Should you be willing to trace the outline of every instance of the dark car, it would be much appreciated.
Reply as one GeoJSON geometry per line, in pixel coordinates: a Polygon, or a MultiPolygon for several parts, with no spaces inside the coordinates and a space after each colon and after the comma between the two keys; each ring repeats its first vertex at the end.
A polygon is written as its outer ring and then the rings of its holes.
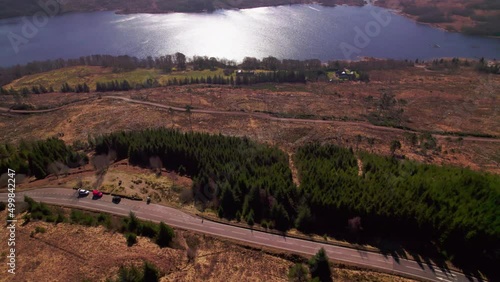
{"type": "Polygon", "coordinates": [[[113,196],[112,201],[112,202],[116,204],[120,203],[121,199],[121,197],[119,196],[113,196]]]}

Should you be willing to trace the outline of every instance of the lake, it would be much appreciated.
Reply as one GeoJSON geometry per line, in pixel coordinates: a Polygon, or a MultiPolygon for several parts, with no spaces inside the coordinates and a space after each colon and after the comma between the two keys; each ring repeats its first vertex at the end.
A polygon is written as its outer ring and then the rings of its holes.
{"type": "MultiPolygon", "coordinates": [[[[39,28],[34,31],[26,27],[26,21],[21,18],[0,20],[0,66],[8,66],[36,60],[63,58],[76,58],[80,56],[95,54],[128,55],[140,57],[165,55],[181,52],[189,56],[204,55],[241,61],[246,55],[260,58],[271,55],[279,58],[300,59],[316,58],[325,61],[336,59],[358,59],[362,57],[405,59],[426,59],[439,57],[498,58],[500,53],[500,39],[478,37],[448,32],[417,23],[404,17],[375,6],[353,7],[346,6],[324,7],[317,5],[293,5],[239,10],[222,10],[207,14],[143,14],[121,15],[110,12],[76,13],[60,15],[45,21],[38,19],[39,28]]],[[[28,16],[27,21],[32,22],[32,18],[28,16]]]]}

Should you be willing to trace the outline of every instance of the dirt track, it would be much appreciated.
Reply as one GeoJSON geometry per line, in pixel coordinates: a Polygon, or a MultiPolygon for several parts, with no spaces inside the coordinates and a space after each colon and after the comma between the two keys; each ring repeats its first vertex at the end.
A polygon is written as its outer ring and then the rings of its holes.
{"type": "MultiPolygon", "coordinates": [[[[398,128],[379,126],[365,122],[343,121],[322,120],[316,119],[308,119],[286,118],[275,117],[269,114],[252,112],[232,111],[224,111],[204,109],[190,109],[190,113],[196,113],[220,115],[245,116],[274,121],[293,123],[324,124],[338,125],[359,126],[369,129],[380,131],[399,133],[410,132],[419,132],[417,131],[410,131],[398,128]]],[[[102,99],[109,99],[120,100],[131,103],[146,105],[179,112],[187,112],[187,108],[176,107],[158,103],[137,100],[118,96],[103,96],[102,99]]],[[[40,114],[57,111],[71,105],[72,105],[83,101],[77,101],[66,105],[52,109],[40,110],[13,110],[0,107],[0,112],[5,112],[13,114],[40,114]]],[[[496,138],[484,138],[480,137],[464,136],[463,139],[469,141],[495,143],[500,143],[500,139],[496,138]]],[[[432,134],[434,137],[442,139],[450,136],[448,135],[432,134]]],[[[96,100],[91,98],[84,101],[96,100]]]]}

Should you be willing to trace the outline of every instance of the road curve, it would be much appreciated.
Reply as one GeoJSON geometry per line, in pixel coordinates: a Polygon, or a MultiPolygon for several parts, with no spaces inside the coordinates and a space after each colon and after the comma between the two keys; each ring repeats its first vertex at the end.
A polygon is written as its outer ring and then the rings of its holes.
{"type": "MultiPolygon", "coordinates": [[[[141,201],[134,201],[123,199],[120,204],[113,204],[109,195],[97,200],[92,200],[91,196],[84,198],[78,198],[75,190],[56,188],[48,188],[16,193],[16,201],[22,202],[25,194],[37,201],[69,207],[81,208],[124,216],[128,215],[131,210],[139,218],[156,222],[162,221],[174,227],[193,231],[238,241],[306,255],[314,255],[321,247],[325,249],[329,258],[336,261],[367,267],[390,273],[428,281],[451,282],[481,281],[475,278],[467,277],[462,273],[440,268],[434,265],[427,264],[401,258],[397,259],[377,253],[320,243],[252,230],[215,222],[205,221],[176,209],[153,204],[149,205],[141,201]]],[[[7,202],[7,193],[0,193],[0,202],[7,202]]]]}

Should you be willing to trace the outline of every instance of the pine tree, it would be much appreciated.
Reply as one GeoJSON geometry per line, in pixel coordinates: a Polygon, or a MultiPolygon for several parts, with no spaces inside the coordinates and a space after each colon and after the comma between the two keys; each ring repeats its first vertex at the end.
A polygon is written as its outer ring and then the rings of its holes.
{"type": "Polygon", "coordinates": [[[163,222],[161,222],[159,226],[159,232],[156,241],[157,244],[162,248],[169,246],[169,245],[174,237],[174,232],[172,228],[167,225],[163,222]]]}
{"type": "Polygon", "coordinates": [[[155,282],[159,281],[160,277],[160,275],[159,271],[156,266],[148,262],[145,262],[143,268],[143,277],[142,281],[147,282],[155,282]]]}
{"type": "Polygon", "coordinates": [[[331,274],[330,266],[328,260],[328,256],[327,258],[326,252],[322,247],[317,253],[316,255],[312,257],[309,261],[309,268],[311,275],[312,278],[319,278],[319,281],[323,282],[332,281],[331,274]]]}
{"type": "Polygon", "coordinates": [[[288,274],[288,278],[290,282],[305,282],[309,281],[308,276],[308,272],[307,270],[302,263],[297,263],[290,267],[288,274]]]}

